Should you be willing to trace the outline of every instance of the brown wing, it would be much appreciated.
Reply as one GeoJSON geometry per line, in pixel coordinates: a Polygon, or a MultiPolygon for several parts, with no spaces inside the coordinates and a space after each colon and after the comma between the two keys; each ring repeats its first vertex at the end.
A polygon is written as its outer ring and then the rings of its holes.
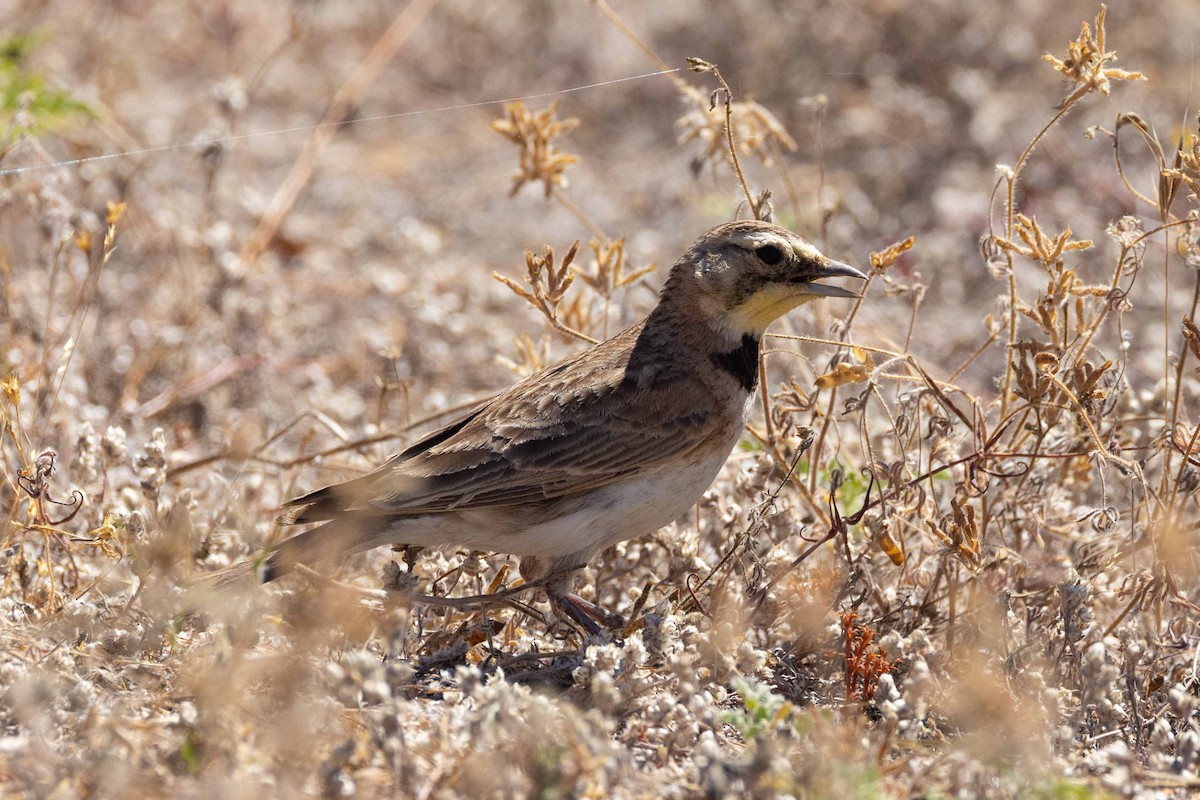
{"type": "Polygon", "coordinates": [[[721,423],[716,397],[693,373],[667,357],[655,358],[647,342],[639,342],[641,325],[518,384],[453,424],[435,432],[364,477],[318,491],[287,503],[296,509],[283,517],[286,522],[312,522],[346,513],[394,515],[427,513],[534,502],[591,490],[664,463],[700,445],[717,433],[721,423]]]}

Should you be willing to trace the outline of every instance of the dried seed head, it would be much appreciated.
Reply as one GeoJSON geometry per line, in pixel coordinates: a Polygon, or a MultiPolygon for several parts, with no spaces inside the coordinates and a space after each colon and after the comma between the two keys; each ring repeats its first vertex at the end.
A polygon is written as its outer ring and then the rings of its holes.
{"type": "Polygon", "coordinates": [[[548,198],[555,187],[565,187],[567,183],[565,169],[578,160],[577,156],[558,149],[553,140],[578,126],[578,120],[573,118],[559,120],[556,116],[557,102],[552,102],[546,109],[536,113],[529,111],[520,100],[505,105],[506,118],[489,122],[490,128],[508,139],[520,148],[519,167],[515,175],[511,194],[515,194],[526,182],[542,182],[548,198]]]}
{"type": "Polygon", "coordinates": [[[1110,90],[1110,80],[1146,80],[1141,72],[1132,72],[1104,65],[1117,59],[1116,51],[1106,51],[1105,18],[1107,7],[1102,4],[1095,20],[1095,35],[1086,21],[1082,25],[1080,36],[1076,40],[1069,42],[1066,56],[1061,60],[1049,54],[1043,56],[1054,68],[1076,84],[1077,88],[1064,102],[1063,106],[1068,105],[1091,91],[1096,90],[1107,96],[1110,90]]]}

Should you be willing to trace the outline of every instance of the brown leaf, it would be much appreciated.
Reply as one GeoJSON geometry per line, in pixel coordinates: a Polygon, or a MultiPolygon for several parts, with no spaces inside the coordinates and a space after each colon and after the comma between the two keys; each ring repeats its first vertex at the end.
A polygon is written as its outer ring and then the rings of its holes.
{"type": "Polygon", "coordinates": [[[865,382],[869,379],[870,371],[866,365],[853,365],[845,363],[839,363],[833,371],[817,378],[815,384],[818,389],[830,389],[848,383],[860,383],[865,382]]]}
{"type": "Polygon", "coordinates": [[[895,566],[902,566],[906,559],[903,551],[889,533],[885,531],[880,536],[878,542],[880,547],[889,558],[895,566]]]}
{"type": "Polygon", "coordinates": [[[1200,330],[1192,319],[1184,317],[1182,321],[1183,333],[1191,353],[1200,360],[1200,330]]]}
{"type": "Polygon", "coordinates": [[[915,236],[910,236],[900,242],[891,245],[882,251],[870,253],[869,259],[873,268],[882,272],[893,266],[902,253],[912,248],[915,244],[915,236]]]}

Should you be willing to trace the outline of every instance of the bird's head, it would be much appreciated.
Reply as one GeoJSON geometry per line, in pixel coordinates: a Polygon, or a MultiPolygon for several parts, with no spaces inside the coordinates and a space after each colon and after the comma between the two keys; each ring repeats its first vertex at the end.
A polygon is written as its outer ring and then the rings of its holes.
{"type": "Polygon", "coordinates": [[[760,339],[770,323],[799,305],[820,297],[858,297],[855,293],[842,287],[817,283],[822,278],[849,277],[865,280],[867,276],[854,267],[828,258],[807,241],[786,229],[767,222],[744,220],[721,225],[704,234],[674,265],[663,293],[664,302],[672,293],[699,308],[714,327],[733,337],[745,335],[760,339]]]}

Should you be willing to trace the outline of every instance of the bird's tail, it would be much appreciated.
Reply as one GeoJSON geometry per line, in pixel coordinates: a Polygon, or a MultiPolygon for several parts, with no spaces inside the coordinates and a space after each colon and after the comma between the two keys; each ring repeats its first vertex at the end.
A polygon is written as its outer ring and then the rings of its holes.
{"type": "Polygon", "coordinates": [[[284,541],[271,550],[263,562],[259,573],[262,583],[272,581],[293,571],[297,565],[311,566],[336,561],[375,546],[379,543],[374,535],[379,526],[376,520],[352,517],[347,517],[328,522],[284,541]]]}
{"type": "Polygon", "coordinates": [[[222,569],[196,576],[190,579],[189,584],[197,589],[217,592],[232,588],[241,584],[263,582],[262,573],[262,568],[271,558],[272,552],[266,552],[254,558],[247,559],[222,569]]]}
{"type": "Polygon", "coordinates": [[[252,575],[256,582],[266,583],[292,572],[297,565],[312,566],[334,561],[376,546],[380,542],[374,537],[380,526],[374,521],[352,517],[332,521],[286,540],[256,557],[205,575],[196,580],[197,585],[217,591],[249,580],[252,575]]]}

